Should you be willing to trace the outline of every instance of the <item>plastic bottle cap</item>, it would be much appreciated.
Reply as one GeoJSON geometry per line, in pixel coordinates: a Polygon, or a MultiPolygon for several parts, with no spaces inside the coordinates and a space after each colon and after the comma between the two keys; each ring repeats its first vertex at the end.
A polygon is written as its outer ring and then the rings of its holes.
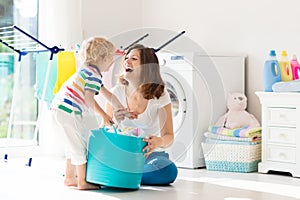
{"type": "Polygon", "coordinates": [[[282,56],[287,56],[287,51],[285,50],[284,49],[281,53],[282,56]]]}
{"type": "Polygon", "coordinates": [[[276,56],[276,51],[274,50],[270,50],[269,56],[276,56]]]}

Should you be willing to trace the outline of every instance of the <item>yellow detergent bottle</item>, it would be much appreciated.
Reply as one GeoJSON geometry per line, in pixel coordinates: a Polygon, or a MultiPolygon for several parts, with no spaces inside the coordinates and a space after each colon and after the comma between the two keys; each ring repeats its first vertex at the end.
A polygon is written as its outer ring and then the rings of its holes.
{"type": "Polygon", "coordinates": [[[281,75],[281,80],[284,81],[291,81],[293,80],[292,71],[289,59],[288,58],[287,52],[284,49],[281,53],[281,55],[278,61],[279,63],[281,75]]]}

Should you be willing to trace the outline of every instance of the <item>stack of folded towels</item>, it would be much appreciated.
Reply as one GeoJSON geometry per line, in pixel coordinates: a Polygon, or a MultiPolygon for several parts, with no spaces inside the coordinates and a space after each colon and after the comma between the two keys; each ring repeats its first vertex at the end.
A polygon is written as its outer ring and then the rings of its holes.
{"type": "Polygon", "coordinates": [[[206,168],[209,170],[223,171],[246,172],[257,171],[258,167],[258,163],[261,159],[261,127],[250,127],[246,126],[240,128],[230,129],[218,126],[209,126],[208,131],[204,133],[205,138],[203,141],[202,146],[206,164],[206,168]]]}
{"type": "Polygon", "coordinates": [[[218,140],[231,141],[250,142],[260,142],[261,138],[261,127],[250,127],[246,126],[241,128],[230,129],[218,126],[209,126],[208,130],[209,131],[204,133],[204,136],[208,139],[218,140]]]}

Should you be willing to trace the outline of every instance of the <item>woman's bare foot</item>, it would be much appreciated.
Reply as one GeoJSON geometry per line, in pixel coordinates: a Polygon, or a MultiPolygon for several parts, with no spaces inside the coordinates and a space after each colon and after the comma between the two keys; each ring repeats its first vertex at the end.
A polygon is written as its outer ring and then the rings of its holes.
{"type": "Polygon", "coordinates": [[[73,186],[77,187],[78,185],[77,179],[75,178],[66,178],[64,181],[64,185],[67,186],[73,186]]]}
{"type": "Polygon", "coordinates": [[[86,182],[82,183],[79,183],[78,185],[78,189],[81,190],[99,190],[100,188],[100,186],[98,185],[93,184],[86,182]]]}

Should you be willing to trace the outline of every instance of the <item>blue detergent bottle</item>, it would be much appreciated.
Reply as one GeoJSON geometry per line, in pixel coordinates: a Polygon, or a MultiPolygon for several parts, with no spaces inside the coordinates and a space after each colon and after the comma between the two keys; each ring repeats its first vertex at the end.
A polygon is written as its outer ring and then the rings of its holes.
{"type": "Polygon", "coordinates": [[[264,66],[263,80],[264,86],[264,91],[267,92],[273,92],[272,85],[277,82],[281,82],[280,66],[278,61],[276,57],[276,53],[275,50],[271,50],[269,54],[269,59],[265,61],[264,66]]]}

